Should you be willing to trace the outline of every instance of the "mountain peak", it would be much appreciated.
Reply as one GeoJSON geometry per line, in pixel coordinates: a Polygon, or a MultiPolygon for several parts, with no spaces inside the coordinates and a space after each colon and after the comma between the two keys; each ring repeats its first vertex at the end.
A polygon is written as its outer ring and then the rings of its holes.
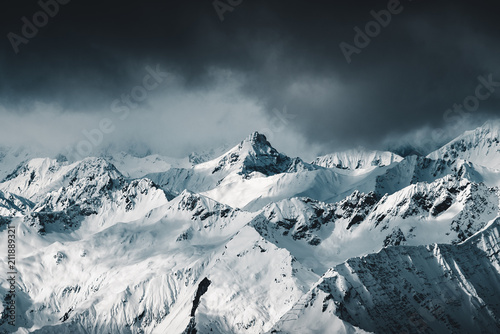
{"type": "Polygon", "coordinates": [[[250,153],[257,154],[279,154],[278,152],[271,144],[267,139],[266,136],[257,132],[254,132],[239,144],[237,148],[240,152],[250,153]]]}
{"type": "Polygon", "coordinates": [[[494,169],[500,168],[500,120],[490,120],[482,126],[470,131],[468,131],[450,142],[438,150],[428,155],[429,158],[434,159],[454,160],[461,159],[471,162],[475,164],[494,169]]]}
{"type": "Polygon", "coordinates": [[[266,136],[256,131],[255,131],[248,137],[247,137],[246,141],[248,141],[256,145],[269,145],[270,147],[270,143],[267,140],[266,136]]]}
{"type": "Polygon", "coordinates": [[[238,173],[247,176],[254,172],[258,172],[268,176],[284,172],[289,168],[294,160],[285,155],[280,153],[269,143],[264,135],[257,132],[254,132],[248,137],[235,147],[218,159],[217,165],[213,171],[213,173],[223,170],[227,170],[235,168],[239,169],[238,173]]]}
{"type": "Polygon", "coordinates": [[[486,128],[491,130],[500,131],[500,118],[498,119],[493,119],[488,121],[483,124],[482,128],[486,128]]]}

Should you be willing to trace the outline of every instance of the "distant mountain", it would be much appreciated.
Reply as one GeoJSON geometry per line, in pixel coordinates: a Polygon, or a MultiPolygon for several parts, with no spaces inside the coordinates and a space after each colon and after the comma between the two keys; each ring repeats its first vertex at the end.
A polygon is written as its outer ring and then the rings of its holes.
{"type": "Polygon", "coordinates": [[[21,147],[15,148],[0,146],[0,182],[1,182],[18,166],[22,163],[36,157],[36,153],[33,152],[25,147],[21,147]]]}
{"type": "Polygon", "coordinates": [[[469,161],[475,164],[494,169],[500,169],[500,120],[498,121],[491,121],[476,129],[465,133],[431,154],[428,157],[432,159],[441,159],[452,160],[461,159],[469,161]]]}
{"type": "Polygon", "coordinates": [[[41,333],[303,333],[443,333],[498,332],[500,328],[500,248],[499,237],[500,211],[500,169],[498,165],[498,123],[492,122],[459,137],[429,156],[401,156],[388,152],[356,150],[326,155],[311,163],[279,153],[263,135],[256,132],[226,151],[177,159],[151,154],[106,152],[102,157],[91,157],[78,161],[47,157],[29,150],[0,149],[0,237],[7,239],[7,223],[16,227],[16,327],[7,323],[8,283],[6,257],[0,257],[0,333],[41,333]]]}
{"type": "Polygon", "coordinates": [[[355,150],[351,150],[330,154],[316,158],[312,163],[313,164],[327,168],[335,168],[355,170],[358,169],[364,169],[376,167],[388,166],[403,159],[403,158],[394,153],[385,151],[368,151],[360,148],[355,150]]]}
{"type": "Polygon", "coordinates": [[[195,165],[203,163],[214,159],[224,154],[231,147],[228,145],[224,145],[216,149],[211,149],[198,152],[193,152],[189,154],[188,158],[189,162],[195,165]]]}
{"type": "Polygon", "coordinates": [[[155,154],[139,157],[123,152],[118,152],[104,156],[105,159],[116,167],[124,176],[132,178],[141,178],[148,174],[162,172],[166,171],[172,168],[190,168],[193,164],[189,162],[187,158],[181,159],[167,157],[155,154]]]}

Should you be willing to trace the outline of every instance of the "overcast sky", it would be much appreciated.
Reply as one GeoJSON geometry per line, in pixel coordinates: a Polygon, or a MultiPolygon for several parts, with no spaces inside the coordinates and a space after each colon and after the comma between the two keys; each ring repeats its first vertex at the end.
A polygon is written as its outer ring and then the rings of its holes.
{"type": "Polygon", "coordinates": [[[310,158],[314,155],[363,145],[369,148],[386,148],[397,143],[429,144],[431,140],[443,141],[498,114],[500,98],[500,25],[498,21],[498,1],[400,1],[324,1],[220,0],[216,11],[213,1],[70,1],[66,4],[45,6],[54,16],[40,14],[40,2],[16,0],[3,5],[0,15],[2,34],[0,53],[0,144],[28,144],[37,141],[55,150],[87,140],[83,133],[104,126],[103,143],[92,148],[113,144],[135,143],[165,154],[181,156],[195,150],[239,141],[254,131],[263,131],[277,148],[291,155],[310,158]],[[476,98],[479,76],[492,83],[478,91],[482,99],[476,98]],[[445,111],[465,101],[470,111],[445,111]],[[357,27],[364,35],[367,24],[370,32],[355,41],[357,27]],[[374,23],[373,11],[379,14],[384,26],[374,23]],[[23,25],[38,23],[37,34],[23,25]]]}

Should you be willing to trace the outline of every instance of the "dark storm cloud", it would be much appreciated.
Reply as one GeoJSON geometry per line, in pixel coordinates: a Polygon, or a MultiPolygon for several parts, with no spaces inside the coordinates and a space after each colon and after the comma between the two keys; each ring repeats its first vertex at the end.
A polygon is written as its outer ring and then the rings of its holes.
{"type": "MultiPolygon", "coordinates": [[[[427,128],[450,127],[443,117],[443,112],[473,93],[478,83],[478,76],[491,74],[500,82],[500,73],[498,69],[500,26],[497,22],[498,5],[492,1],[401,1],[402,12],[392,16],[391,22],[358,54],[352,54],[352,61],[349,65],[338,45],[343,42],[354,45],[354,27],[364,28],[373,18],[370,12],[387,9],[388,1],[356,1],[335,3],[331,1],[271,1],[245,0],[232,11],[224,13],[224,22],[220,21],[211,1],[109,1],[105,3],[73,0],[59,8],[59,12],[28,44],[19,46],[20,53],[15,54],[8,39],[4,37],[0,57],[0,103],[9,110],[20,113],[29,111],[31,102],[57,103],[65,109],[98,114],[109,109],[109,103],[142,80],[145,65],[160,64],[165,69],[183,78],[182,85],[186,91],[209,91],[217,86],[209,69],[217,68],[238,73],[242,84],[240,93],[262,105],[271,116],[273,108],[286,105],[289,112],[296,116],[290,126],[312,143],[323,143],[338,147],[360,145],[376,146],[389,136],[394,137],[427,128]]],[[[20,34],[23,16],[31,18],[40,8],[36,1],[20,1],[3,9],[1,20],[3,37],[10,32],[20,34]]],[[[499,96],[498,91],[482,103],[474,115],[494,115],[498,113],[499,96]]]]}

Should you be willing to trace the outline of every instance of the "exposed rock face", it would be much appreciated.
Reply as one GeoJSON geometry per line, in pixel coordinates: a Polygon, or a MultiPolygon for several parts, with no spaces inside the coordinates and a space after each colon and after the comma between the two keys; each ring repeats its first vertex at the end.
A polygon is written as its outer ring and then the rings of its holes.
{"type": "MultiPolygon", "coordinates": [[[[340,319],[368,332],[383,333],[405,331],[411,333],[436,333],[447,332],[466,333],[477,331],[488,333],[494,333],[500,330],[500,304],[496,298],[500,292],[500,220],[496,220],[483,232],[459,245],[439,245],[411,247],[388,247],[376,254],[351,259],[327,272],[318,283],[292,310],[296,316],[293,321],[286,315],[275,327],[275,332],[285,331],[301,324],[313,322],[315,318],[331,318],[331,324],[340,319]],[[310,309],[319,310],[319,314],[310,313],[310,309]]],[[[330,327],[326,322],[323,329],[326,333],[330,327]]]]}

